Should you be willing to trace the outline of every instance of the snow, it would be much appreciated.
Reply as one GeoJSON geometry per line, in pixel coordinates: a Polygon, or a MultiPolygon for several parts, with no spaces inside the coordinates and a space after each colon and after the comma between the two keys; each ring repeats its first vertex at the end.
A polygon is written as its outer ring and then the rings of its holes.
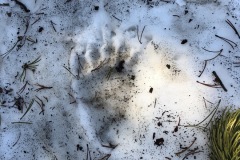
{"type": "MultiPolygon", "coordinates": [[[[217,105],[221,99],[218,114],[228,106],[234,109],[239,108],[239,69],[235,63],[239,61],[239,38],[231,27],[225,22],[229,19],[240,33],[239,26],[240,4],[238,0],[168,0],[164,1],[158,0],[147,1],[143,0],[101,1],[78,1],[18,0],[31,12],[27,12],[16,1],[0,0],[0,4],[6,3],[10,6],[0,6],[0,69],[0,113],[1,117],[0,130],[0,159],[86,159],[110,159],[114,160],[127,159],[131,160],[140,159],[168,159],[175,160],[182,159],[188,154],[189,150],[179,155],[175,153],[182,151],[182,147],[188,147],[196,139],[190,149],[196,149],[197,153],[188,156],[188,159],[195,159],[202,160],[209,159],[208,134],[202,130],[195,127],[185,127],[201,122],[217,105]],[[23,70],[22,66],[26,63],[32,63],[39,55],[41,59],[33,72],[27,68],[25,81],[20,81],[20,76],[23,70]],[[205,86],[199,83],[216,84],[214,70],[227,90],[205,86]],[[27,110],[33,98],[35,102],[24,117],[20,119],[27,110]],[[232,41],[230,45],[216,36],[224,37],[232,41]],[[221,54],[213,59],[219,52],[207,52],[222,50],[221,54]],[[206,60],[209,60],[203,73],[204,65],[206,60]],[[49,88],[38,90],[41,85],[49,88]],[[17,41],[21,46],[13,46],[17,41]],[[19,35],[24,38],[18,42],[19,35]],[[12,48],[8,55],[3,55],[12,48]],[[26,84],[24,90],[20,89],[26,84]]],[[[201,125],[206,125],[210,118],[201,125]]]]}

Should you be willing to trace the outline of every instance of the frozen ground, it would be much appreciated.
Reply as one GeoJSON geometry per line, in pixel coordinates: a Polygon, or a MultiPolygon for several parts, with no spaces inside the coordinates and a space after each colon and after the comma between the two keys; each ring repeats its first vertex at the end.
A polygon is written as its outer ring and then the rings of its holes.
{"type": "MultiPolygon", "coordinates": [[[[12,0],[0,0],[0,112],[0,159],[13,160],[19,159],[60,160],[70,159],[93,160],[134,160],[138,159],[169,160],[188,159],[207,160],[209,155],[208,144],[208,134],[201,129],[189,126],[203,121],[217,106],[220,113],[227,106],[239,109],[240,67],[240,38],[237,34],[239,30],[240,3],[236,0],[120,0],[103,1],[77,0],[12,0]],[[228,24],[235,26],[236,30],[228,24]],[[31,65],[34,60],[38,61],[31,65]]],[[[211,116],[200,125],[205,127],[210,120],[211,116]]]]}

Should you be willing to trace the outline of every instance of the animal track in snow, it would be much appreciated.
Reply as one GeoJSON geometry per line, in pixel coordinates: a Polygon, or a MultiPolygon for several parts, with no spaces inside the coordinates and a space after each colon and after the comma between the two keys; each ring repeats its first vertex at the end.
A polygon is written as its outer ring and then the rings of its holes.
{"type": "MultiPolygon", "coordinates": [[[[153,157],[163,153],[168,154],[171,149],[173,153],[176,149],[166,145],[164,149],[168,152],[156,152],[156,143],[162,136],[165,140],[164,144],[168,144],[174,141],[178,141],[177,136],[171,135],[167,135],[164,133],[171,133],[178,123],[178,116],[181,116],[181,123],[188,122],[192,118],[197,119],[202,110],[202,105],[195,107],[196,101],[201,102],[202,100],[198,93],[198,88],[192,87],[195,82],[185,71],[192,74],[190,61],[187,56],[183,52],[187,50],[176,50],[177,47],[165,40],[155,42],[151,39],[152,35],[147,29],[142,38],[142,44],[139,42],[137,30],[137,26],[120,27],[116,27],[107,20],[104,22],[98,22],[97,17],[95,17],[94,23],[86,29],[75,39],[76,45],[71,51],[70,62],[70,70],[73,75],[72,84],[72,89],[79,108],[80,123],[86,130],[86,134],[91,142],[94,143],[96,148],[101,148],[105,144],[118,144],[118,148],[115,154],[111,152],[112,157],[120,158],[117,152],[123,152],[127,155],[133,151],[140,152],[147,149],[153,157]],[[163,122],[163,128],[156,127],[156,122],[166,121],[160,118],[163,113],[162,106],[169,108],[168,112],[175,116],[170,118],[169,122],[163,122]],[[190,114],[197,116],[187,116],[186,107],[195,112],[190,114]],[[129,148],[123,147],[130,143],[136,144],[129,148]],[[155,138],[151,139],[154,131],[155,138]],[[169,104],[163,104],[166,100],[169,104]],[[161,91],[163,87],[165,92],[161,91]]],[[[137,156],[132,159],[137,159],[137,156]]]]}
{"type": "MultiPolygon", "coordinates": [[[[137,53],[133,56],[130,56],[131,52],[130,47],[125,45],[124,43],[119,45],[119,47],[112,45],[115,42],[105,42],[99,43],[99,39],[103,39],[107,37],[100,38],[98,37],[92,41],[94,42],[86,43],[82,43],[81,47],[76,48],[72,50],[70,61],[71,72],[76,75],[72,82],[72,88],[75,94],[76,101],[86,104],[87,111],[89,116],[88,118],[95,130],[93,134],[99,135],[99,140],[107,140],[107,132],[113,130],[117,133],[118,132],[117,126],[122,126],[120,125],[126,121],[126,112],[129,106],[129,103],[137,91],[137,88],[134,83],[135,77],[134,73],[132,69],[137,62],[137,53]]],[[[111,41],[114,41],[114,33],[109,33],[112,38],[111,41]]],[[[102,33],[101,35],[106,35],[107,33],[102,33]]]]}

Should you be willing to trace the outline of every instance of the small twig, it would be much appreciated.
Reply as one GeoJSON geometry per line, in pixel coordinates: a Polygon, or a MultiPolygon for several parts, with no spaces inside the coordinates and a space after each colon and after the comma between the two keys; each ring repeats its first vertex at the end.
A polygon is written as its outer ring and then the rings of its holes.
{"type": "Polygon", "coordinates": [[[178,156],[188,150],[195,142],[197,138],[195,137],[193,141],[190,145],[190,146],[187,147],[181,151],[180,151],[176,153],[174,153],[178,156]]]}
{"type": "Polygon", "coordinates": [[[34,21],[31,25],[32,25],[39,21],[41,18],[39,17],[38,19],[34,21]]]}
{"type": "Polygon", "coordinates": [[[27,80],[26,83],[24,85],[18,92],[20,94],[24,91],[27,85],[29,84],[27,80]]]}
{"type": "Polygon", "coordinates": [[[0,6],[10,6],[10,4],[8,3],[1,3],[0,6]]]}
{"type": "Polygon", "coordinates": [[[180,18],[180,16],[178,15],[172,15],[172,16],[180,18]]]}
{"type": "Polygon", "coordinates": [[[236,65],[233,67],[240,67],[240,62],[235,62],[232,64],[236,65]]]}
{"type": "Polygon", "coordinates": [[[212,58],[205,60],[204,61],[204,65],[203,69],[198,77],[202,77],[201,76],[205,70],[207,65],[207,62],[212,60],[216,58],[221,55],[221,54],[223,50],[224,49],[222,49],[218,51],[210,51],[204,48],[201,49],[205,49],[203,50],[210,52],[219,53],[217,55],[212,58]]]}
{"type": "MultiPolygon", "coordinates": [[[[211,51],[206,49],[202,47],[202,49],[208,52],[218,53],[222,51],[224,49],[222,49],[219,51],[211,51]]],[[[213,59],[214,59],[214,58],[213,57],[213,59]]]]}
{"type": "Polygon", "coordinates": [[[205,59],[204,64],[204,66],[202,71],[201,72],[198,77],[202,77],[201,76],[205,70],[207,65],[207,61],[205,59]]]}
{"type": "Polygon", "coordinates": [[[47,103],[48,102],[48,98],[44,96],[43,96],[45,100],[46,98],[47,103]]]}
{"type": "Polygon", "coordinates": [[[55,154],[54,156],[54,160],[58,160],[57,156],[55,154]]]}
{"type": "Polygon", "coordinates": [[[102,143],[102,147],[104,147],[114,149],[118,146],[118,144],[114,145],[110,143],[108,144],[110,145],[103,145],[102,143]]]}
{"type": "Polygon", "coordinates": [[[14,147],[18,142],[21,136],[21,131],[17,140],[13,145],[12,147],[14,147]]]}
{"type": "Polygon", "coordinates": [[[216,106],[210,113],[206,118],[197,124],[195,125],[200,125],[202,123],[209,117],[210,117],[211,113],[212,115],[212,116],[209,122],[206,127],[208,126],[208,125],[211,121],[213,117],[218,109],[219,105],[220,107],[221,100],[222,99],[220,99],[217,104],[216,106]]]}
{"type": "Polygon", "coordinates": [[[143,43],[141,42],[142,36],[146,26],[144,26],[140,36],[139,38],[139,29],[137,25],[137,34],[138,40],[140,43],[141,44],[143,43]]]}
{"type": "Polygon", "coordinates": [[[112,154],[108,154],[102,158],[98,159],[101,160],[108,160],[111,155],[112,154]]]}
{"type": "Polygon", "coordinates": [[[65,66],[63,66],[67,71],[77,79],[79,78],[79,77],[73,74],[70,70],[71,69],[69,69],[65,66]]]}
{"type": "Polygon", "coordinates": [[[154,105],[154,109],[156,106],[157,98],[155,98],[154,105]]]}
{"type": "Polygon", "coordinates": [[[5,53],[1,55],[0,56],[2,56],[4,59],[8,54],[12,53],[11,52],[23,38],[22,36],[18,36],[18,40],[17,41],[13,46],[11,49],[10,49],[5,53]]]}
{"type": "Polygon", "coordinates": [[[207,103],[205,102],[211,103],[209,104],[214,104],[203,97],[203,101],[204,101],[205,108],[207,108],[207,103]]]}
{"type": "Polygon", "coordinates": [[[56,32],[55,26],[53,25],[57,25],[51,20],[50,22],[55,32],[56,32]]]}
{"type": "Polygon", "coordinates": [[[14,0],[16,3],[17,4],[19,5],[21,9],[23,9],[26,13],[27,11],[27,13],[31,11],[21,2],[17,0],[14,0]]]}
{"type": "Polygon", "coordinates": [[[108,63],[110,59],[107,60],[107,62],[105,58],[99,65],[100,66],[98,66],[94,69],[90,71],[93,72],[99,69],[103,66],[108,63]],[[106,61],[106,62],[105,63],[105,61],[106,61]]]}
{"type": "Polygon", "coordinates": [[[29,18],[26,22],[26,27],[24,32],[24,36],[25,35],[28,29],[29,25],[29,18]]]}
{"type": "Polygon", "coordinates": [[[18,121],[20,122],[10,122],[13,124],[32,124],[32,122],[24,122],[18,121]]]}
{"type": "Polygon", "coordinates": [[[215,71],[212,72],[216,79],[214,80],[219,83],[225,92],[227,92],[227,89],[226,88],[219,77],[215,71]]]}
{"type": "Polygon", "coordinates": [[[66,0],[67,1],[63,3],[65,4],[71,2],[73,0],[66,0]]]}
{"type": "Polygon", "coordinates": [[[71,104],[76,103],[77,102],[72,94],[68,93],[69,96],[73,99],[75,99],[71,102],[69,103],[71,104]]]}
{"type": "Polygon", "coordinates": [[[237,47],[237,44],[234,42],[226,38],[216,35],[215,36],[221,39],[226,42],[234,49],[234,47],[237,47]],[[236,46],[233,46],[234,45],[236,46]]]}
{"type": "Polygon", "coordinates": [[[48,149],[47,150],[45,146],[42,146],[43,150],[48,151],[46,152],[50,152],[48,149]]]}
{"type": "Polygon", "coordinates": [[[26,40],[30,42],[32,42],[32,44],[37,43],[37,39],[35,40],[33,40],[29,35],[27,38],[26,36],[26,40]]]}
{"type": "Polygon", "coordinates": [[[119,21],[123,21],[122,20],[113,15],[112,16],[119,21]]]}
{"type": "Polygon", "coordinates": [[[202,128],[204,131],[206,129],[212,120],[216,113],[220,105],[221,101],[221,99],[220,99],[217,104],[215,108],[211,111],[209,115],[205,117],[202,121],[197,124],[193,125],[182,125],[185,127],[193,127],[202,128]],[[209,121],[205,127],[201,126],[200,125],[207,120],[210,116],[211,116],[211,117],[209,121]]]}
{"type": "Polygon", "coordinates": [[[204,152],[202,151],[198,151],[195,150],[191,151],[185,155],[185,156],[182,160],[186,159],[189,155],[193,155],[197,153],[204,152]]]}
{"type": "Polygon", "coordinates": [[[233,24],[232,24],[230,20],[227,19],[226,21],[231,28],[235,31],[235,35],[236,33],[240,40],[240,36],[237,30],[233,24]]]}
{"type": "Polygon", "coordinates": [[[39,114],[43,113],[44,116],[44,112],[45,110],[44,110],[44,106],[46,105],[43,102],[38,96],[35,96],[39,100],[38,102],[37,100],[35,100],[40,107],[41,109],[41,112],[39,114]],[[39,102],[39,101],[41,101],[39,102]]]}
{"type": "Polygon", "coordinates": [[[34,13],[37,15],[44,15],[46,13],[43,12],[39,12],[41,13],[34,13]]]}
{"type": "Polygon", "coordinates": [[[52,89],[54,87],[49,87],[36,83],[38,84],[34,84],[39,87],[39,88],[34,91],[38,91],[37,92],[44,89],[52,89]]]}
{"type": "Polygon", "coordinates": [[[220,88],[222,87],[216,84],[208,84],[197,81],[196,82],[198,83],[208,87],[216,88],[220,88]]]}
{"type": "Polygon", "coordinates": [[[170,1],[164,0],[160,0],[160,2],[163,2],[168,3],[172,1],[170,1]]]}
{"type": "Polygon", "coordinates": [[[91,155],[88,144],[87,145],[87,156],[86,160],[92,160],[91,155]],[[88,156],[89,156],[89,157],[88,158],[88,156]]]}
{"type": "Polygon", "coordinates": [[[179,116],[179,120],[177,126],[175,127],[173,132],[172,133],[179,131],[178,130],[179,125],[180,127],[180,122],[181,120],[179,116]]]}

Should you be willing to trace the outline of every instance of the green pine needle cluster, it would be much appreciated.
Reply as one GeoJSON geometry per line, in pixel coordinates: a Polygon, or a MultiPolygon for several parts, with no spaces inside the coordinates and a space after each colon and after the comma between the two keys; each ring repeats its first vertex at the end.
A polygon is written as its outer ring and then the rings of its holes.
{"type": "Polygon", "coordinates": [[[211,128],[210,129],[210,148],[211,152],[210,159],[213,160],[240,160],[240,109],[236,110],[238,111],[231,112],[229,109],[224,111],[220,118],[215,120],[212,124],[211,128]]]}

